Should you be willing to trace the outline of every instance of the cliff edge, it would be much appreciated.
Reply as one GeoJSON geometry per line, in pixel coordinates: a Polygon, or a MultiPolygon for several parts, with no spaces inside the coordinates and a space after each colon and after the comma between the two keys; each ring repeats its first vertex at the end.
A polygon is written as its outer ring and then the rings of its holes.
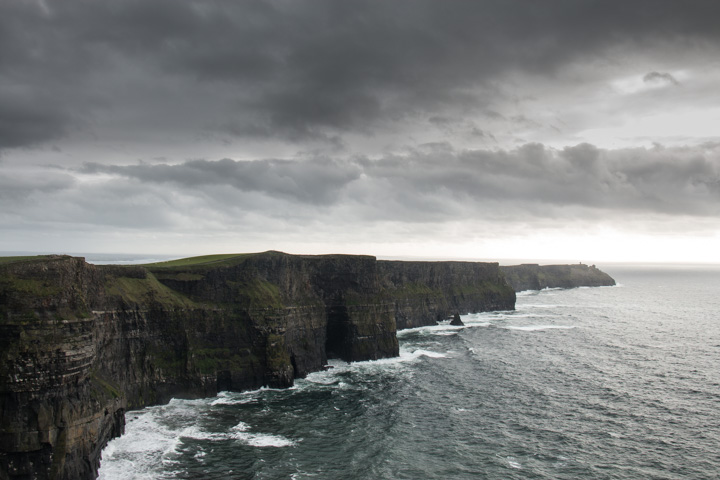
{"type": "Polygon", "coordinates": [[[172,397],[190,398],[216,395],[218,391],[291,386],[294,379],[321,369],[330,357],[353,361],[398,356],[397,329],[430,324],[458,313],[514,309],[515,296],[496,263],[454,262],[378,262],[374,257],[341,255],[301,256],[267,252],[259,254],[206,256],[141,266],[96,266],[70,256],[7,257],[0,260],[0,479],[95,479],[102,449],[109,440],[123,432],[125,410],[168,401],[172,397]]]}

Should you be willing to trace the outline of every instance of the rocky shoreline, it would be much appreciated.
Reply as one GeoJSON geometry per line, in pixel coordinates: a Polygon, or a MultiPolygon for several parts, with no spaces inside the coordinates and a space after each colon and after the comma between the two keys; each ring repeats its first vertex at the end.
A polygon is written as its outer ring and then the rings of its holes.
{"type": "Polygon", "coordinates": [[[63,256],[4,258],[0,266],[0,478],[96,479],[103,445],[123,432],[125,411],[168,401],[172,397],[193,398],[216,395],[218,391],[292,386],[294,379],[322,369],[329,358],[357,361],[398,356],[397,330],[432,324],[459,313],[514,309],[517,287],[575,286],[614,282],[607,274],[588,266],[535,266],[501,267],[496,263],[464,262],[406,262],[378,261],[374,257],[342,255],[300,256],[274,252],[256,254],[215,256],[140,266],[89,265],[82,258],[63,256]]]}

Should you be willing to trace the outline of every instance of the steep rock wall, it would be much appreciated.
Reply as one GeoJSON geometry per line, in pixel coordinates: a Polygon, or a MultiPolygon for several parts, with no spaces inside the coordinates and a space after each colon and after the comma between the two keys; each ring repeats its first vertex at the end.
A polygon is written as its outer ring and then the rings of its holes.
{"type": "Polygon", "coordinates": [[[436,324],[437,321],[446,319],[456,313],[470,313],[499,310],[513,310],[515,303],[515,293],[506,283],[497,263],[459,262],[420,262],[378,261],[378,269],[383,280],[385,289],[394,301],[396,323],[399,330],[403,329],[436,324]]]}
{"type": "Polygon", "coordinates": [[[284,387],[292,385],[293,379],[321,369],[330,356],[352,361],[396,356],[398,352],[396,329],[429,324],[456,313],[513,308],[514,296],[494,264],[423,262],[378,262],[372,257],[335,255],[321,256],[292,256],[273,251],[262,254],[236,256],[217,262],[121,267],[88,265],[83,259],[61,256],[0,262],[0,478],[95,479],[102,449],[109,440],[123,432],[125,410],[165,402],[174,396],[189,398],[213,395],[222,390],[244,390],[266,385],[284,387]]]}
{"type": "Polygon", "coordinates": [[[564,265],[547,265],[541,266],[537,264],[523,264],[515,266],[504,266],[500,268],[507,281],[516,292],[527,290],[540,290],[546,288],[574,288],[584,286],[590,287],[615,285],[615,280],[607,274],[594,266],[589,266],[584,264],[564,265]]]}

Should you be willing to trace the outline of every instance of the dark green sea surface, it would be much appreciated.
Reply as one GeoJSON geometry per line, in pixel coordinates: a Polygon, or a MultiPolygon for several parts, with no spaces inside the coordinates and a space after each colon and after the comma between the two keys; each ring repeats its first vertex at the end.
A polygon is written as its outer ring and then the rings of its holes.
{"type": "Polygon", "coordinates": [[[619,282],[620,286],[520,293],[516,311],[463,316],[466,327],[443,325],[400,332],[401,358],[351,364],[336,362],[334,369],[299,380],[293,389],[230,393],[203,400],[173,400],[170,404],[128,413],[127,433],[104,449],[101,476],[105,479],[318,479],[695,479],[717,478],[720,467],[720,269],[716,267],[602,267],[619,282]]]}

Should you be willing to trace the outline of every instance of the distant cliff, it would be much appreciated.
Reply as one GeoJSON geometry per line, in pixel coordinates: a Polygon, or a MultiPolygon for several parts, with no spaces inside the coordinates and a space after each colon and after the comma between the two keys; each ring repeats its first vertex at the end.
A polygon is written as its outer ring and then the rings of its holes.
{"type": "Polygon", "coordinates": [[[297,378],[322,368],[331,357],[352,361],[389,357],[398,355],[397,328],[428,325],[457,313],[514,309],[515,296],[496,264],[467,262],[380,262],[369,256],[296,256],[275,252],[257,254],[208,256],[142,266],[94,266],[79,258],[60,256],[0,259],[0,478],[89,479],[97,476],[101,451],[107,441],[123,432],[125,410],[165,402],[172,397],[198,397],[214,395],[219,391],[251,389],[263,386],[288,387],[297,378]]]}
{"type": "Polygon", "coordinates": [[[378,269],[385,290],[393,300],[396,325],[398,329],[402,329],[436,324],[440,320],[446,319],[454,313],[463,313],[514,309],[515,297],[505,280],[496,263],[456,262],[425,262],[377,261],[378,269]]]}
{"type": "Polygon", "coordinates": [[[528,290],[540,290],[546,288],[574,288],[584,286],[592,287],[599,286],[610,286],[615,285],[615,280],[607,274],[598,269],[594,265],[590,266],[582,264],[564,265],[549,265],[541,266],[537,264],[524,264],[515,266],[503,266],[499,268],[508,282],[516,292],[528,290]]]}

